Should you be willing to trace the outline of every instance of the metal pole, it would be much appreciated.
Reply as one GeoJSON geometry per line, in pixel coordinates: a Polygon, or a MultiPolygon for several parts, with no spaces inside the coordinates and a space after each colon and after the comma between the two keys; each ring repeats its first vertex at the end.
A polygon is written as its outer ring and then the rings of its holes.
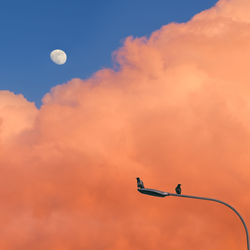
{"type": "Polygon", "coordinates": [[[250,250],[249,245],[249,236],[247,227],[242,217],[237,210],[230,205],[222,201],[215,199],[203,197],[194,196],[186,195],[176,194],[172,193],[168,193],[168,196],[175,196],[187,198],[201,199],[204,200],[212,201],[223,204],[224,205],[230,208],[231,209],[237,214],[241,221],[245,229],[247,241],[247,250],[250,250]]]}

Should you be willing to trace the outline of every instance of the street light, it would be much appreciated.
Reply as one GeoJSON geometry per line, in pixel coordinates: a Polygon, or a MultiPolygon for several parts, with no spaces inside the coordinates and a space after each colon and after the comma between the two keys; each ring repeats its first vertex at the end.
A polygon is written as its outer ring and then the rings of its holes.
{"type": "Polygon", "coordinates": [[[145,188],[143,183],[139,177],[137,177],[137,186],[138,190],[140,193],[152,196],[161,197],[172,196],[176,196],[180,197],[198,199],[212,201],[223,204],[224,205],[228,207],[235,212],[240,219],[244,227],[246,233],[247,245],[247,250],[250,250],[249,245],[249,239],[248,230],[246,225],[242,217],[235,208],[234,208],[230,205],[222,201],[215,199],[210,198],[202,197],[187,195],[176,194],[174,193],[165,192],[158,190],[153,189],[145,188]]]}

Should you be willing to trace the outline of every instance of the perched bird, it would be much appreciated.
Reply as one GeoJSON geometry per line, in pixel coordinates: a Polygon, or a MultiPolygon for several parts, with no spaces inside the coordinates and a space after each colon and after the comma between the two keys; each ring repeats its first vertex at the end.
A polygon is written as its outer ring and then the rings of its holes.
{"type": "Polygon", "coordinates": [[[144,188],[144,183],[143,185],[142,179],[141,181],[139,177],[135,178],[137,179],[137,187],[140,188],[144,188]]]}
{"type": "Polygon", "coordinates": [[[175,190],[177,194],[181,194],[181,184],[178,184],[176,188],[175,189],[175,190]]]}

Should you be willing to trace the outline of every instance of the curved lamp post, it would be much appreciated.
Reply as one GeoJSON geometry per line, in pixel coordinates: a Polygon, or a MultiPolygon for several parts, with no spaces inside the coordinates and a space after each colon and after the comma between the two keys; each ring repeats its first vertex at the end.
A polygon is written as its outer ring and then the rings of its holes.
{"type": "Polygon", "coordinates": [[[176,194],[153,189],[145,188],[143,182],[139,179],[141,178],[137,178],[137,184],[138,190],[140,193],[152,196],[161,197],[172,196],[176,196],[180,197],[198,199],[212,201],[223,204],[224,205],[228,207],[235,212],[240,219],[244,227],[246,233],[247,245],[247,250],[250,250],[249,245],[249,236],[247,227],[242,217],[235,208],[234,208],[230,205],[222,201],[215,199],[210,198],[202,197],[187,195],[176,194]]]}

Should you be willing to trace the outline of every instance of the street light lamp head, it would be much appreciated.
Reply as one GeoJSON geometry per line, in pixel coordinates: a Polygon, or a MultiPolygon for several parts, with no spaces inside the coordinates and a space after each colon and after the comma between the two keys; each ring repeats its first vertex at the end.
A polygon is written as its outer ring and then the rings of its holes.
{"type": "Polygon", "coordinates": [[[146,188],[138,188],[138,190],[140,193],[152,196],[160,197],[164,197],[169,195],[169,193],[158,190],[146,188]]]}
{"type": "Polygon", "coordinates": [[[158,190],[153,189],[145,188],[143,183],[141,179],[139,177],[135,178],[137,179],[137,184],[138,190],[140,193],[152,196],[160,197],[164,197],[169,195],[169,193],[158,190]]]}

